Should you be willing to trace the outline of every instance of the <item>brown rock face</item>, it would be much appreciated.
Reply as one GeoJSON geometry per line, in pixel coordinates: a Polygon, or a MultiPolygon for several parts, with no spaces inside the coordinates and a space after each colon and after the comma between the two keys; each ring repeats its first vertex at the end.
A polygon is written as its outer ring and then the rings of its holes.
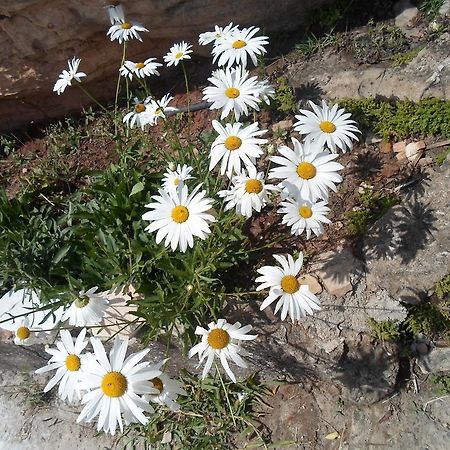
{"type": "MultiPolygon", "coordinates": [[[[67,60],[75,56],[82,58],[80,70],[88,74],[82,83],[98,98],[111,99],[114,95],[114,86],[123,49],[116,41],[111,42],[106,34],[110,24],[105,5],[114,2],[85,0],[17,0],[0,3],[0,36],[2,44],[0,50],[0,129],[6,130],[21,126],[31,121],[41,121],[57,117],[87,105],[90,101],[77,89],[69,89],[59,97],[51,91],[60,72],[67,67],[67,60]]],[[[213,30],[215,24],[224,25],[232,22],[241,26],[259,25],[266,33],[296,29],[304,19],[306,10],[319,7],[331,0],[282,0],[275,2],[268,0],[229,0],[225,2],[218,0],[205,1],[195,0],[124,0],[122,4],[127,18],[137,21],[149,29],[150,33],[142,33],[143,43],[133,39],[128,46],[128,59],[136,59],[148,57],[162,57],[173,43],[184,40],[194,44],[194,52],[207,56],[210,48],[197,45],[199,33],[213,30]]]]}

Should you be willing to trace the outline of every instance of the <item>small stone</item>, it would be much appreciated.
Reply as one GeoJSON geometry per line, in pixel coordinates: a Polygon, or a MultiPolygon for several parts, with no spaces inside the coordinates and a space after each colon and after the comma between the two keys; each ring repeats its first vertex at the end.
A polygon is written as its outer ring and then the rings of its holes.
{"type": "Polygon", "coordinates": [[[419,13],[418,8],[413,6],[408,0],[404,1],[400,1],[395,5],[394,10],[399,11],[399,12],[395,18],[395,25],[403,30],[406,30],[411,27],[414,26],[414,22],[417,17],[419,13]]]}
{"type": "Polygon", "coordinates": [[[388,153],[392,152],[393,148],[392,143],[388,141],[382,141],[379,145],[380,152],[383,153],[388,153]]]}
{"type": "Polygon", "coordinates": [[[407,316],[407,311],[405,307],[400,304],[397,300],[393,298],[384,290],[381,290],[368,297],[365,307],[365,312],[372,318],[378,322],[389,320],[396,320],[401,323],[407,316]]]}
{"type": "Polygon", "coordinates": [[[290,130],[293,126],[293,121],[291,119],[287,119],[276,123],[272,126],[273,133],[275,130],[280,131],[285,131],[290,130]]]}
{"type": "Polygon", "coordinates": [[[308,285],[310,292],[314,294],[318,294],[322,292],[323,290],[322,286],[321,285],[316,277],[310,274],[306,274],[299,277],[299,280],[300,284],[304,284],[308,285]]]}
{"type": "Polygon", "coordinates": [[[423,356],[420,356],[420,362],[419,366],[424,373],[445,373],[450,372],[450,347],[434,347],[430,352],[423,356]]]}
{"type": "Polygon", "coordinates": [[[415,349],[417,353],[424,355],[428,353],[429,351],[429,349],[426,343],[422,342],[416,344],[415,349]]]}
{"type": "Polygon", "coordinates": [[[415,142],[412,142],[406,145],[405,150],[405,154],[409,161],[413,163],[414,164],[420,159],[426,147],[426,145],[424,141],[419,141],[415,142]]]}
{"type": "Polygon", "coordinates": [[[444,0],[444,1],[442,5],[439,10],[439,14],[442,15],[449,15],[450,13],[450,0],[444,0]]]}
{"type": "Polygon", "coordinates": [[[427,156],[428,157],[421,158],[418,163],[418,165],[422,167],[427,166],[433,164],[433,160],[432,158],[427,156]]]}
{"type": "Polygon", "coordinates": [[[401,142],[394,143],[392,149],[393,147],[393,151],[396,153],[396,157],[399,161],[400,160],[406,159],[406,141],[399,141],[401,142]]]}

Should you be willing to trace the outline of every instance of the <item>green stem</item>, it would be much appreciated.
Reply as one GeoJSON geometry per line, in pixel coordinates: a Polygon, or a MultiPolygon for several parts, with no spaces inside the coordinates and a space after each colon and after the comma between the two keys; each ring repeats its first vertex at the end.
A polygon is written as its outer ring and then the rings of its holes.
{"type": "Polygon", "coordinates": [[[234,426],[236,427],[236,423],[234,414],[232,406],[230,401],[229,398],[226,386],[225,385],[220,371],[218,366],[216,362],[215,361],[216,372],[217,372],[226,398],[227,404],[229,408],[234,426]]]}
{"type": "Polygon", "coordinates": [[[77,83],[76,86],[86,95],[98,106],[104,111],[106,112],[108,111],[106,107],[101,104],[96,98],[91,95],[89,91],[88,91],[79,83],[77,83]]]}
{"type": "MultiPolygon", "coordinates": [[[[119,95],[120,87],[121,74],[119,70],[119,73],[117,81],[115,97],[114,115],[115,127],[115,135],[117,135],[117,120],[118,100],[119,95]]],[[[126,54],[126,48],[127,44],[124,40],[122,58],[121,62],[120,67],[122,66],[125,60],[126,54]]]]}
{"type": "Polygon", "coordinates": [[[184,77],[186,90],[187,98],[187,112],[189,115],[190,111],[190,101],[189,88],[187,72],[185,66],[183,62],[181,61],[180,63],[182,68],[184,77]]]}

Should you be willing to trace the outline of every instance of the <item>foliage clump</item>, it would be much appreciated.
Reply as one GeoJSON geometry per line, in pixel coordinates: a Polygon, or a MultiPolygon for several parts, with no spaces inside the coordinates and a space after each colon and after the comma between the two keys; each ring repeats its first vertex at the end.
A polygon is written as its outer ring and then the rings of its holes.
{"type": "Polygon", "coordinates": [[[450,274],[447,274],[440,280],[436,283],[435,292],[437,297],[441,300],[442,300],[450,296],[450,274]]]}
{"type": "Polygon", "coordinates": [[[430,136],[450,138],[450,101],[430,97],[423,99],[417,103],[410,100],[400,100],[380,98],[343,99],[338,103],[352,114],[354,118],[362,128],[373,131],[378,134],[384,139],[403,139],[409,137],[423,137],[430,136]]]}
{"type": "Polygon", "coordinates": [[[284,113],[289,113],[295,110],[297,106],[296,101],[295,93],[293,88],[289,84],[288,80],[284,77],[277,78],[277,84],[275,90],[274,106],[279,112],[284,113]]]}
{"type": "Polygon", "coordinates": [[[439,165],[442,165],[445,161],[447,157],[450,153],[450,147],[446,147],[443,151],[434,157],[434,162],[439,165]]]}
{"type": "Polygon", "coordinates": [[[406,52],[401,52],[394,55],[392,59],[392,64],[394,67],[398,67],[408,65],[419,53],[421,51],[423,47],[418,47],[416,48],[406,52]]]}
{"type": "Polygon", "coordinates": [[[405,320],[406,329],[415,335],[422,334],[428,337],[433,337],[448,333],[450,329],[450,317],[442,312],[439,306],[434,304],[427,300],[426,302],[416,305],[409,306],[408,311],[408,316],[405,320]]]}
{"type": "Polygon", "coordinates": [[[374,319],[370,317],[367,322],[371,329],[372,336],[381,341],[395,341],[399,339],[401,335],[401,332],[399,328],[399,322],[396,320],[387,319],[389,320],[379,321],[379,322],[374,319]]]}
{"type": "Polygon", "coordinates": [[[431,381],[435,384],[437,393],[439,395],[449,395],[450,393],[450,375],[445,375],[447,376],[433,376],[431,381]]]}

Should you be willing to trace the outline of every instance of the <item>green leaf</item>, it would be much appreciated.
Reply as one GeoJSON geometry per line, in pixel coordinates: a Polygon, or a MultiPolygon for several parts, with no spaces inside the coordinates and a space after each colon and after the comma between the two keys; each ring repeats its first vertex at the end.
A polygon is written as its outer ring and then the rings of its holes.
{"type": "Polygon", "coordinates": [[[57,252],[53,259],[53,263],[56,264],[64,258],[69,251],[71,247],[69,244],[64,246],[57,252]]]}
{"type": "Polygon", "coordinates": [[[132,196],[140,192],[144,189],[144,184],[141,182],[137,182],[133,187],[131,191],[130,196],[132,196]]]}

